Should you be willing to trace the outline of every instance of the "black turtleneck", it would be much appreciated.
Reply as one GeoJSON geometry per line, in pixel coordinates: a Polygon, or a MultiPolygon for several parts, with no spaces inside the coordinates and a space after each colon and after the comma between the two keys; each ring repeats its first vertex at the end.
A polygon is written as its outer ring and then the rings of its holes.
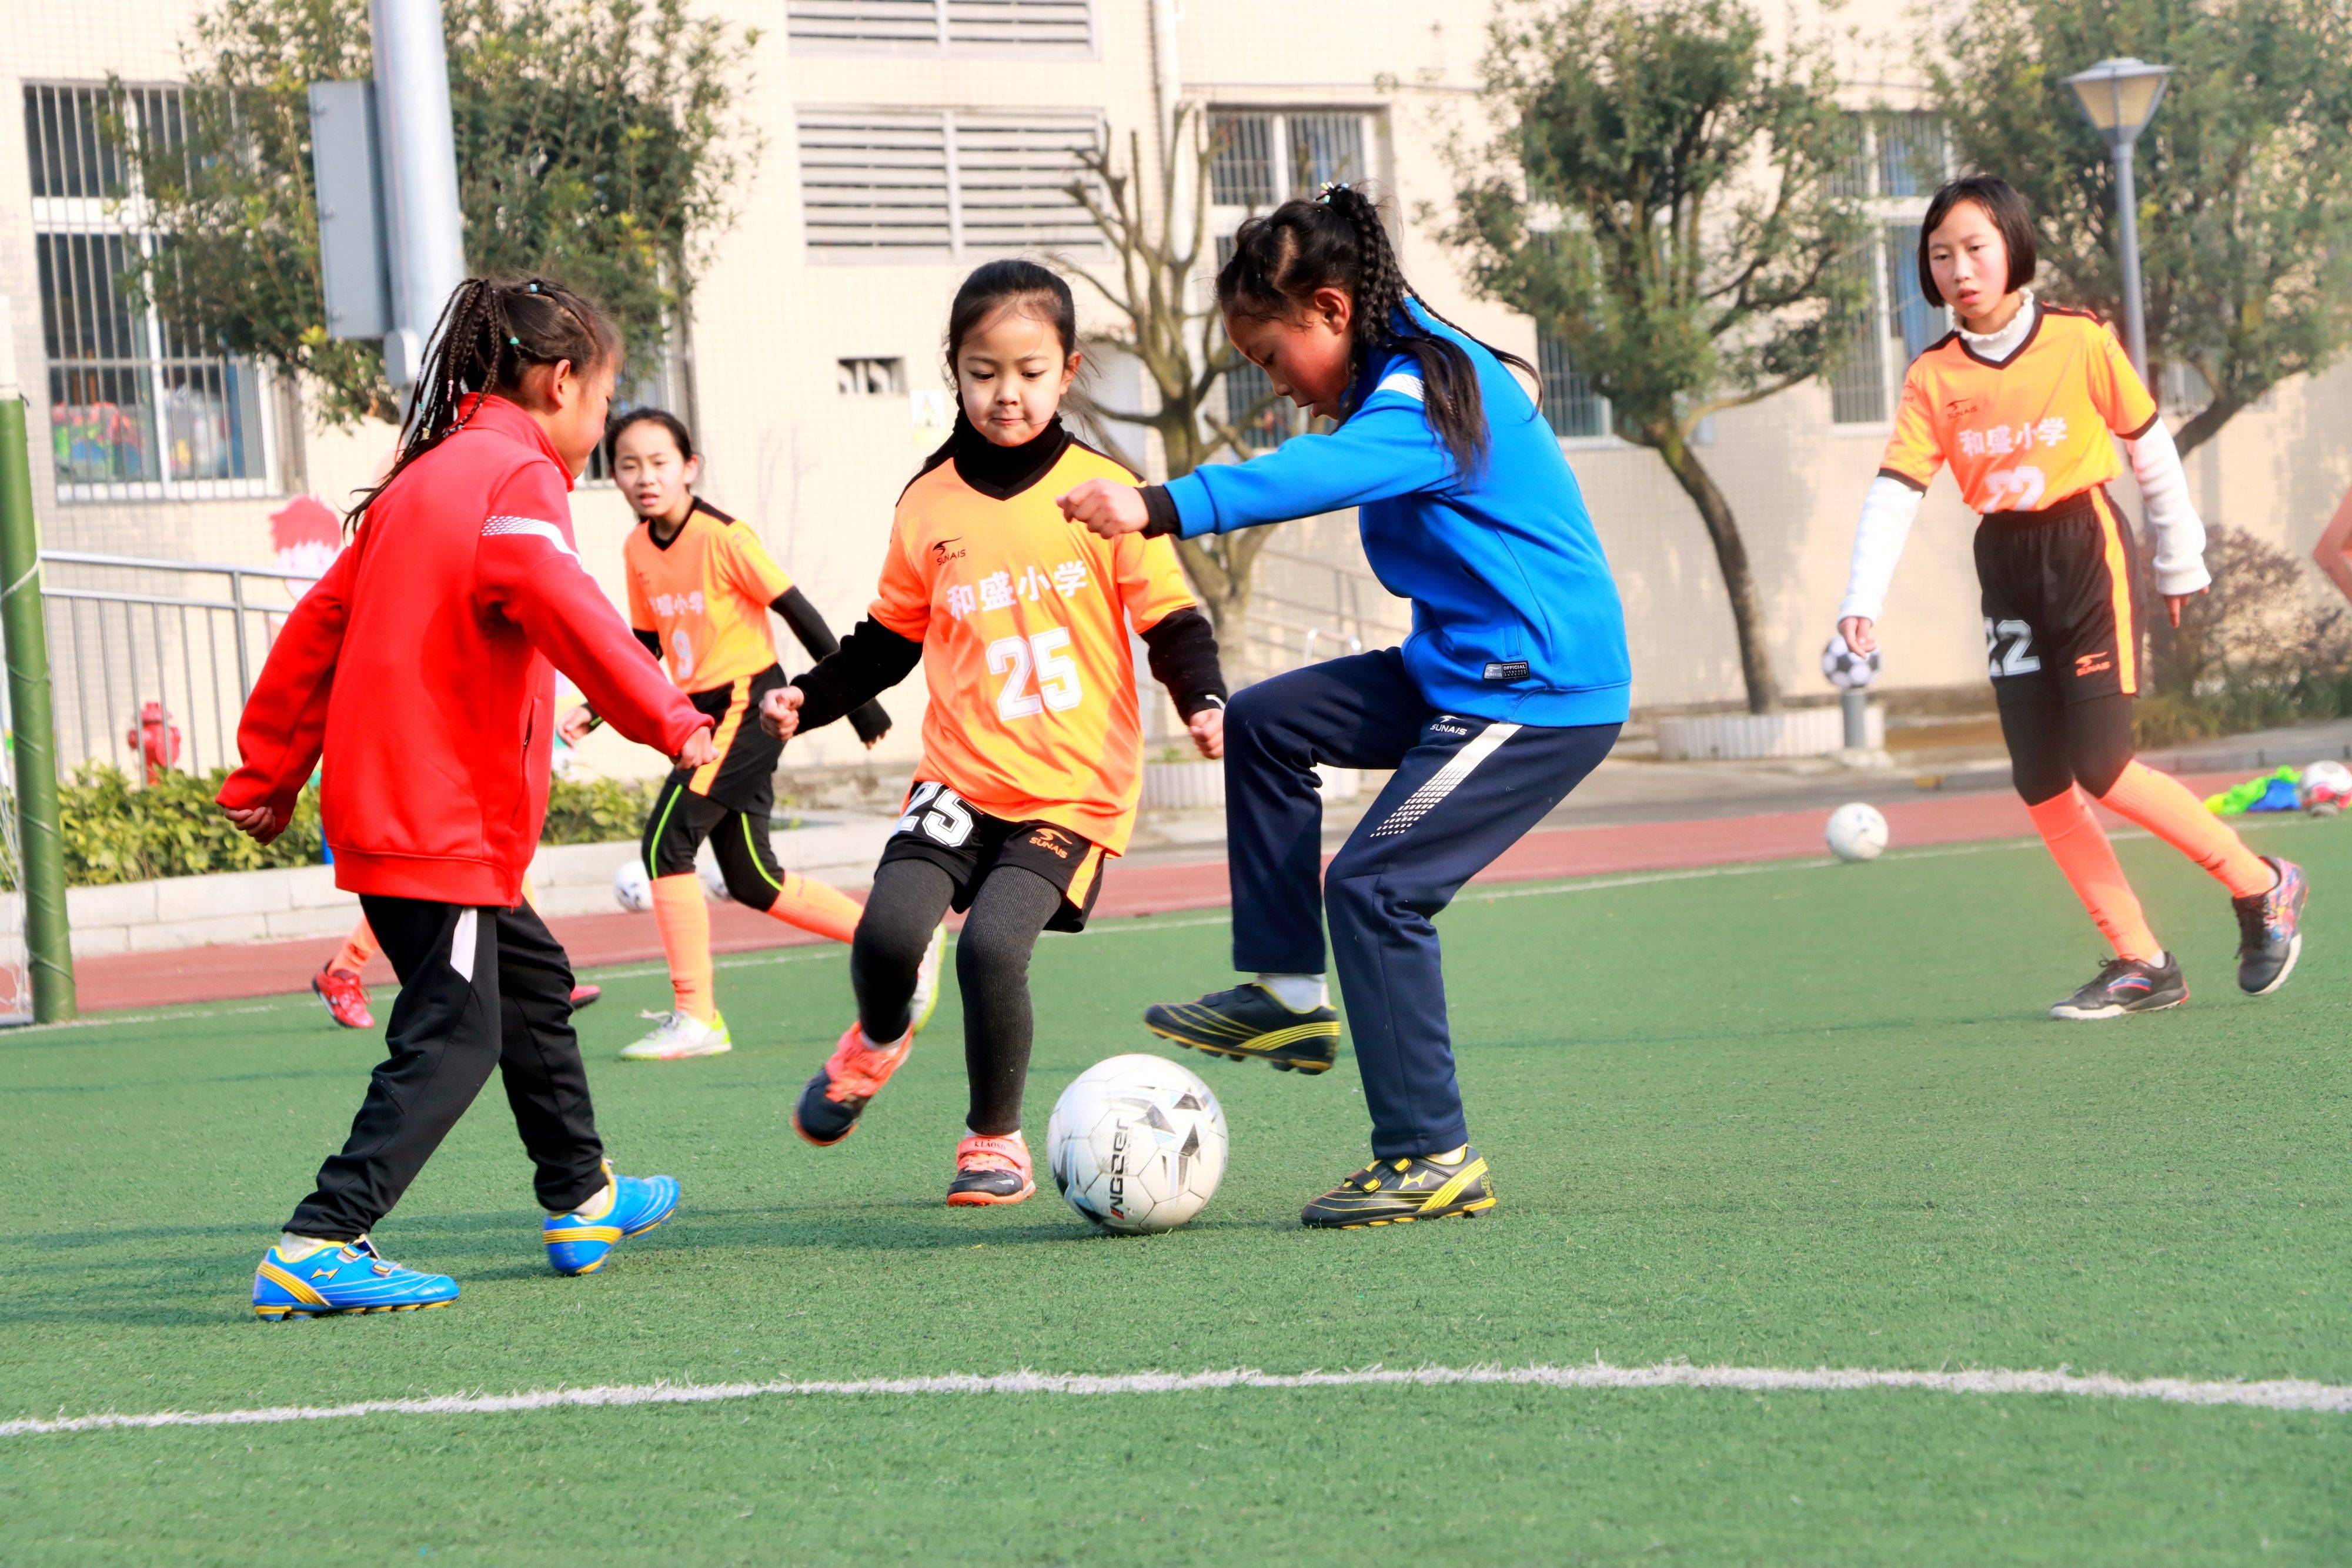
{"type": "Polygon", "coordinates": [[[1058,414],[1037,435],[1019,446],[1004,446],[991,441],[959,411],[952,433],[942,450],[951,456],[959,476],[972,488],[997,500],[1010,499],[1042,480],[1073,443],[1058,414]]]}
{"type": "MultiPolygon", "coordinates": [[[[921,663],[923,643],[900,636],[869,617],[856,626],[835,651],[793,682],[804,694],[799,727],[804,732],[832,722],[904,679],[921,663]]],[[[958,477],[977,492],[999,501],[1011,500],[1045,478],[1074,442],[1057,416],[1031,441],[1012,448],[992,443],[960,411],[951,434],[923,465],[923,473],[952,460],[958,477]]],[[[1139,634],[1146,643],[1150,669],[1169,688],[1181,715],[1188,720],[1205,707],[1223,707],[1226,695],[1213,630],[1201,611],[1190,607],[1172,612],[1139,634]]]]}

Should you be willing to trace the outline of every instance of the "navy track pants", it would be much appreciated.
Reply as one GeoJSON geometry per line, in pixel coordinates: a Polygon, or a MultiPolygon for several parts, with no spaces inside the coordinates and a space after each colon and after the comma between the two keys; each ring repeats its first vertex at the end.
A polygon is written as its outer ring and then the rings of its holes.
{"type": "Polygon", "coordinates": [[[1322,915],[1328,907],[1331,950],[1381,1158],[1447,1152],[1468,1140],[1450,1040],[1439,942],[1432,922],[1459,888],[1549,812],[1611,750],[1620,724],[1543,728],[1438,712],[1421,695],[1398,651],[1387,650],[1313,664],[1247,687],[1234,695],[1227,713],[1225,765],[1234,967],[1245,971],[1319,975],[1327,966],[1322,915]],[[1322,809],[1313,769],[1319,765],[1396,771],[1318,883],[1322,809]]]}

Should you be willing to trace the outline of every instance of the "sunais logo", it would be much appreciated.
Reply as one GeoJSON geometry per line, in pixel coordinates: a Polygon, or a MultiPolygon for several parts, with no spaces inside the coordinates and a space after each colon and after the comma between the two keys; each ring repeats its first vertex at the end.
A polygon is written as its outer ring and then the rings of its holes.
{"type": "Polygon", "coordinates": [[[1952,419],[1958,419],[1975,412],[1979,406],[1979,401],[1973,397],[1963,397],[1948,401],[1945,406],[1946,417],[1952,419]]]}
{"type": "Polygon", "coordinates": [[[965,558],[967,552],[960,544],[961,535],[935,541],[929,547],[935,563],[943,564],[950,560],[965,558]]]}

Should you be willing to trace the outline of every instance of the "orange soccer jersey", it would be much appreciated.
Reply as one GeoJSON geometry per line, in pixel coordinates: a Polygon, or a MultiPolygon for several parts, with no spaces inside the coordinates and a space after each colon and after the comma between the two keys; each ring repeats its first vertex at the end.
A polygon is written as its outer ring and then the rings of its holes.
{"type": "Polygon", "coordinates": [[[1978,356],[1957,332],[1948,334],[1913,361],[1905,381],[1896,423],[1879,472],[1924,492],[1939,466],[1949,465],[1967,506],[1979,513],[2045,510],[2114,479],[2121,470],[2110,434],[2135,440],[2155,423],[2158,410],[2111,329],[2089,312],[2036,305],[2037,317],[2022,346],[1998,365],[1978,356]]]}
{"type": "Polygon", "coordinates": [[[713,690],[761,672],[777,662],[768,615],[770,603],[793,587],[792,580],[774,561],[750,528],[697,498],[679,531],[665,546],[653,538],[650,523],[640,523],[625,542],[625,561],[630,624],[635,630],[658,635],[667,669],[675,684],[690,695],[713,690]]]}
{"type": "Polygon", "coordinates": [[[917,779],[938,781],[992,816],[1013,821],[1041,820],[1070,830],[1116,855],[1124,850],[1140,791],[1140,710],[1128,626],[1140,632],[1194,603],[1170,541],[1131,535],[1108,542],[1063,517],[1055,498],[1090,477],[1136,484],[1134,476],[1108,457],[1074,442],[1046,475],[1007,500],[988,497],[964,482],[953,462],[941,462],[918,477],[900,498],[872,616],[893,632],[922,643],[929,699],[917,779]]]}

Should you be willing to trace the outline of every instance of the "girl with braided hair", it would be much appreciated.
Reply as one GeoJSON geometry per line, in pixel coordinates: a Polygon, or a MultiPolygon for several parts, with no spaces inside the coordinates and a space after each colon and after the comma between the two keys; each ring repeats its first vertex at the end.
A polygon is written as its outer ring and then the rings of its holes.
{"type": "Polygon", "coordinates": [[[439,1307],[457,1298],[456,1282],[385,1260],[368,1239],[497,1068],[533,1164],[550,1264],[566,1275],[599,1269],[617,1242],[666,1220],[678,1200],[675,1180],[615,1176],[603,1154],[574,1032],[569,961],[521,892],[546,810],[555,670],[562,670],[620,731],[693,768],[711,759],[710,720],[668,682],[578,562],[566,494],[602,435],[621,349],[617,330],[595,305],[551,281],[467,279],[444,309],[394,465],[352,511],[353,541],[287,618],[244,710],[237,737],[242,762],[217,799],[237,828],[265,843],[283,831],[300,787],[326,755],[321,810],[339,886],[354,892],[401,981],[380,1063],[347,1138],[257,1270],[252,1306],[264,1318],[439,1307]]]}
{"type": "Polygon", "coordinates": [[[1374,1164],[1306,1207],[1308,1226],[1349,1228],[1483,1212],[1496,1202],[1486,1162],[1469,1143],[1448,1031],[1434,916],[1463,883],[1548,813],[1608,752],[1628,714],[1629,669],[1621,603],[1574,476],[1512,368],[1529,367],[1445,321],[1407,285],[1373,201],[1338,185],[1244,224],[1216,283],[1225,329],[1234,346],[1295,402],[1340,423],[1244,463],[1207,466],[1160,486],[1091,480],[1060,498],[1065,513],[1106,538],[1131,533],[1191,538],[1356,507],[1368,560],[1385,586],[1413,603],[1413,630],[1402,647],[1328,661],[1265,680],[1234,695],[1227,711],[1225,768],[1235,966],[1255,980],[1145,1015],[1154,1033],[1202,1051],[1316,1073],[1332,1066],[1339,1025],[1325,994],[1324,910],[1373,1128],[1374,1164]],[[1315,768],[1394,768],[1394,776],[1317,886],[1322,819],[1315,768]]]}

